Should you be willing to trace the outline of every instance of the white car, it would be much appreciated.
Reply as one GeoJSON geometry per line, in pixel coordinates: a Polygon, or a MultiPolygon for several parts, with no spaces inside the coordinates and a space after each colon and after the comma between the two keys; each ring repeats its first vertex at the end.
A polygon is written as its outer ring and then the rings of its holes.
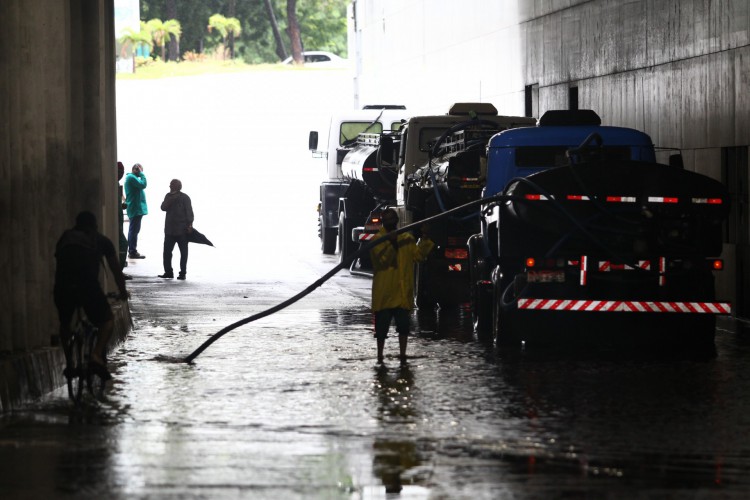
{"type": "MultiPolygon", "coordinates": [[[[304,64],[307,65],[342,67],[347,66],[348,61],[331,52],[321,51],[304,51],[302,54],[304,58],[304,64]]],[[[290,56],[281,63],[283,64],[293,64],[293,58],[290,56]]]]}

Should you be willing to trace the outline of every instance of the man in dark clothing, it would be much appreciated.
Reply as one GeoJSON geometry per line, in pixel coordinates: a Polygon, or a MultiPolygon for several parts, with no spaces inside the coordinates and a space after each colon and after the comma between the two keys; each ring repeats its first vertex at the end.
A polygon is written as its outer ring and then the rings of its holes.
{"type": "Polygon", "coordinates": [[[192,229],[192,225],[194,218],[190,197],[181,191],[182,185],[180,180],[174,178],[170,183],[170,191],[165,197],[160,209],[166,212],[165,221],[165,233],[163,257],[164,274],[157,276],[161,278],[174,278],[172,263],[172,255],[175,244],[180,248],[180,272],[177,279],[186,280],[186,268],[188,257],[188,236],[192,229]]]}
{"type": "Polygon", "coordinates": [[[70,336],[71,321],[76,308],[82,307],[87,317],[99,330],[96,343],[91,356],[91,367],[104,379],[111,378],[106,368],[106,348],[113,330],[113,313],[99,282],[99,268],[104,257],[114,277],[122,300],[126,300],[128,296],[123,275],[114,245],[108,238],[98,232],[96,218],[91,212],[85,211],[78,214],[75,225],[72,229],[65,231],[57,242],[55,254],[56,262],[54,297],[60,320],[60,332],[63,342],[67,342],[70,336]]]}

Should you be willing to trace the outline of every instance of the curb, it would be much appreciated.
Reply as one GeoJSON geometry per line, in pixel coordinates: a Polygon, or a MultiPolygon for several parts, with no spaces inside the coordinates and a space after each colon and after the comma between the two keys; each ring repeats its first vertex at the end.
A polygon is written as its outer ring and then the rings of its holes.
{"type": "MultiPolygon", "coordinates": [[[[12,352],[0,356],[0,413],[12,411],[25,402],[38,398],[63,386],[67,382],[62,374],[65,364],[65,357],[61,346],[39,348],[25,352],[12,352]]],[[[122,302],[111,303],[114,319],[114,327],[113,338],[109,350],[124,340],[131,329],[131,317],[129,308],[122,302]]]]}

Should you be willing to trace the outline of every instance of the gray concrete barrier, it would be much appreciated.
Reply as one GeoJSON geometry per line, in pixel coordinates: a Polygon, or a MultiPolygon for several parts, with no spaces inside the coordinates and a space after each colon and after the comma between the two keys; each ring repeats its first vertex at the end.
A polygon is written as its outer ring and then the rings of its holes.
{"type": "MultiPolygon", "coordinates": [[[[7,412],[12,410],[27,401],[38,398],[60,387],[66,383],[63,373],[65,365],[65,358],[61,346],[52,346],[24,352],[12,352],[0,355],[0,412],[7,412]]],[[[113,338],[109,346],[110,350],[125,339],[131,329],[131,318],[129,309],[126,302],[116,302],[111,304],[115,318],[113,338]]]]}

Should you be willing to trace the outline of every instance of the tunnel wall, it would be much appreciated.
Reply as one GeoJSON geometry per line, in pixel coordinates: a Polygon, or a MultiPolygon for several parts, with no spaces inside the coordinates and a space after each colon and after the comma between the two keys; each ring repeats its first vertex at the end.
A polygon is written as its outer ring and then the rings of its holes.
{"type": "Polygon", "coordinates": [[[55,264],[54,257],[55,244],[64,229],[72,227],[76,213],[87,209],[97,215],[101,231],[116,243],[118,233],[116,156],[114,12],[113,0],[1,0],[0,8],[3,27],[0,34],[0,178],[0,354],[26,352],[50,346],[51,338],[59,329],[52,294],[55,264]]]}
{"type": "MultiPolygon", "coordinates": [[[[350,6],[349,53],[355,55],[355,107],[379,101],[406,104],[408,109],[444,113],[454,101],[492,102],[502,114],[525,115],[527,88],[533,97],[533,117],[552,109],[568,109],[571,88],[577,88],[578,107],[594,109],[605,124],[632,127],[648,133],[657,146],[682,149],[686,168],[726,181],[727,158],[735,156],[743,160],[735,166],[746,174],[750,133],[750,1],[741,0],[501,0],[494,2],[480,0],[354,0],[350,6]]],[[[743,213],[737,238],[728,238],[724,253],[726,268],[717,278],[718,295],[741,305],[750,314],[750,279],[745,277],[750,266],[749,221],[743,213]]],[[[747,203],[747,186],[728,185],[747,203]]]]}

